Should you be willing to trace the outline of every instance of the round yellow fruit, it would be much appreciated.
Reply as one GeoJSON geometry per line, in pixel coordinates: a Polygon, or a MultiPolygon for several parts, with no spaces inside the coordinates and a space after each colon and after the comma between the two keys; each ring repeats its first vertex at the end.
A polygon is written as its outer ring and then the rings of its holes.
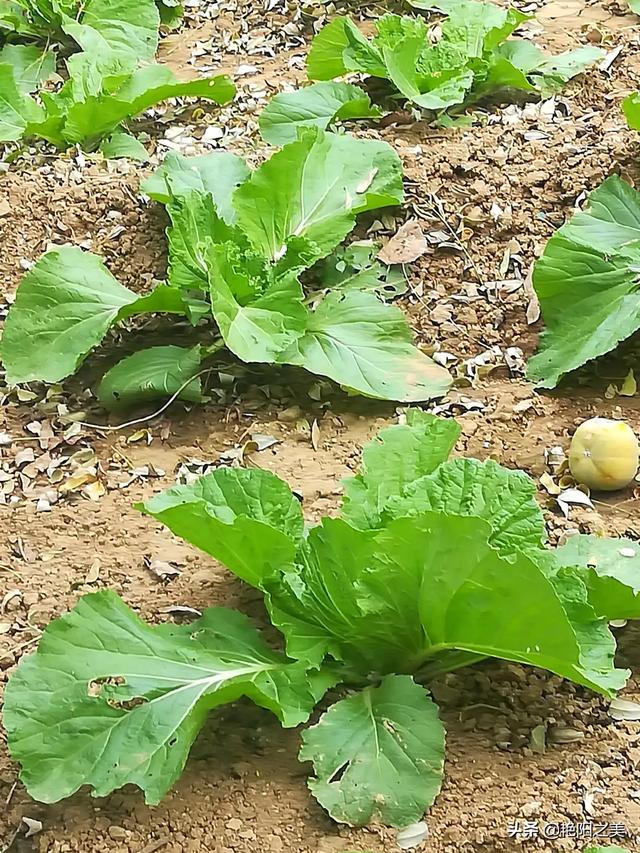
{"type": "Polygon", "coordinates": [[[579,426],[572,439],[569,451],[569,468],[574,478],[591,489],[611,491],[624,488],[633,480],[637,472],[639,463],[639,443],[633,431],[625,422],[596,417],[586,421],[579,426]]]}

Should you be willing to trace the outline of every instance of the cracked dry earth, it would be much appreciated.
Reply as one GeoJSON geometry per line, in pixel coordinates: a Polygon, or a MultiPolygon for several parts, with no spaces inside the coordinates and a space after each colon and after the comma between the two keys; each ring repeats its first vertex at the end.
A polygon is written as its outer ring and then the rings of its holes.
{"type": "MultiPolygon", "coordinates": [[[[565,447],[577,423],[593,414],[623,417],[640,432],[640,398],[606,396],[606,388],[623,377],[638,353],[636,340],[553,394],[538,395],[522,378],[522,361],[534,351],[538,331],[526,273],[546,241],[583,194],[613,172],[639,184],[639,136],[626,128],[618,106],[623,96],[640,85],[639,21],[616,3],[540,2],[534,31],[539,42],[561,51],[589,41],[619,52],[607,71],[593,69],[549,102],[487,109],[472,127],[442,130],[420,123],[357,127],[355,133],[386,139],[401,154],[407,175],[407,206],[400,215],[365,224],[375,236],[391,235],[408,215],[420,218],[434,251],[410,267],[411,292],[402,302],[422,347],[446,356],[458,379],[444,410],[459,417],[463,433],[457,452],[524,469],[537,480],[546,471],[551,448],[565,447]]],[[[116,334],[69,387],[11,393],[0,410],[0,429],[19,440],[1,449],[0,480],[0,688],[23,653],[31,652],[41,629],[85,592],[109,586],[151,622],[181,617],[169,608],[227,604],[261,618],[259,601],[216,564],[131,508],[134,502],[170,485],[177,474],[236,455],[252,433],[272,436],[278,441],[245,461],[275,471],[301,493],[309,520],[337,510],[341,479],[357,466],[361,444],[398,415],[393,405],[348,399],[293,372],[268,373],[229,366],[209,405],[188,411],[176,407],[146,426],[107,433],[59,424],[60,411],[90,411],[83,390],[124,346],[116,334]],[[90,468],[94,484],[65,491],[61,482],[90,468]],[[179,572],[162,579],[151,567],[170,562],[179,572]]],[[[640,724],[613,721],[602,699],[542,671],[493,662],[448,675],[433,686],[448,731],[446,785],[427,818],[430,834],[421,849],[435,853],[584,849],[588,840],[508,837],[512,822],[625,825],[632,837],[599,841],[640,850],[640,724]],[[532,750],[531,731],[547,725],[547,752],[532,750]]],[[[82,793],[53,807],[35,803],[26,795],[0,735],[0,848],[23,853],[333,853],[397,851],[394,832],[376,827],[356,831],[334,825],[307,792],[296,731],[283,732],[268,713],[241,703],[215,712],[196,743],[181,781],[159,807],[147,808],[139,791],[127,789],[100,800],[82,793]],[[23,818],[41,822],[41,831],[26,838],[23,818]]],[[[165,269],[164,213],[138,196],[141,167],[33,150],[0,176],[0,285],[9,300],[25,267],[50,244],[71,243],[97,251],[125,285],[143,290],[165,269]]],[[[243,153],[255,162],[264,153],[256,134],[256,116],[267,97],[304,79],[303,55],[321,8],[227,1],[193,6],[182,31],[165,38],[160,57],[184,76],[214,67],[237,76],[239,103],[221,113],[161,111],[146,125],[158,157],[169,148],[192,154],[216,145],[243,153]]],[[[627,490],[563,517],[541,485],[539,495],[554,540],[570,529],[640,537],[640,491],[627,490]]],[[[633,669],[625,697],[640,700],[640,630],[633,623],[619,630],[620,664],[633,669]]],[[[164,336],[168,328],[155,321],[135,330],[134,338],[164,336]]],[[[381,9],[359,7],[366,18],[381,9]]]]}

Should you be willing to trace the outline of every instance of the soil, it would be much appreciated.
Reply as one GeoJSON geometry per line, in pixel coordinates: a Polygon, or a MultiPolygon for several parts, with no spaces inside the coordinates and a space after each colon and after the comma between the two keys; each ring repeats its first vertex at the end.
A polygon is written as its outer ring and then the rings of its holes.
{"type": "MultiPolygon", "coordinates": [[[[553,1],[537,4],[536,41],[559,51],[589,41],[620,52],[607,71],[591,70],[549,102],[486,108],[473,126],[442,130],[420,123],[359,127],[354,132],[387,140],[403,158],[407,180],[406,216],[418,217],[426,231],[447,233],[450,239],[434,238],[434,252],[409,267],[411,290],[401,301],[424,350],[447,353],[458,380],[442,411],[459,417],[463,433],[456,452],[522,468],[539,481],[556,447],[566,448],[575,425],[593,415],[622,417],[640,433],[640,397],[613,396],[609,386],[621,382],[637,355],[637,340],[575,377],[555,394],[538,394],[522,378],[523,361],[535,351],[538,328],[526,273],[548,239],[584,193],[614,172],[640,185],[638,134],[627,129],[619,108],[621,97],[640,86],[640,48],[637,19],[616,2],[553,1]]],[[[169,486],[186,466],[196,472],[241,448],[252,434],[272,435],[279,442],[260,452],[246,446],[244,462],[273,470],[300,493],[309,520],[337,511],[341,479],[357,467],[362,443],[398,417],[395,405],[349,400],[334,389],[294,373],[273,374],[229,364],[210,404],[187,410],[179,406],[143,425],[110,432],[60,424],[66,408],[98,417],[84,389],[123,345],[116,335],[67,388],[7,395],[0,411],[0,428],[16,440],[0,448],[0,688],[22,655],[32,650],[43,627],[85,593],[109,586],[151,622],[171,619],[167,607],[229,605],[261,617],[257,598],[220,566],[132,508],[134,502],[169,486]],[[82,470],[92,466],[97,487],[59,494],[59,478],[36,465],[72,455],[82,470]],[[164,581],[147,568],[152,560],[170,561],[180,573],[164,581]],[[33,447],[34,462],[15,455],[33,447]]],[[[430,834],[420,849],[437,853],[585,849],[591,837],[542,838],[545,824],[600,826],[598,843],[640,850],[640,724],[613,721],[605,701],[550,674],[517,665],[490,663],[448,675],[433,686],[448,733],[445,786],[426,818],[430,834]],[[517,821],[537,823],[539,838],[510,838],[509,826],[517,821]],[[546,753],[531,749],[531,731],[541,724],[549,726],[546,753]],[[573,730],[572,743],[553,743],[552,733],[573,730]],[[622,825],[630,837],[614,838],[622,825]]],[[[159,807],[148,808],[137,790],[127,789],[96,801],[83,792],[57,805],[45,806],[29,799],[0,737],[0,847],[21,853],[196,853],[331,853],[397,851],[395,832],[378,827],[356,830],[336,826],[312,799],[305,786],[306,769],[296,759],[300,733],[281,730],[270,714],[240,702],[214,714],[195,744],[182,779],[159,807]],[[41,822],[41,831],[26,837],[23,818],[41,822]]],[[[51,244],[70,243],[97,251],[123,284],[142,291],[165,272],[164,212],[139,196],[139,182],[151,169],[34,149],[0,176],[0,285],[9,301],[25,268],[51,244]]],[[[240,110],[185,116],[167,110],[147,127],[159,156],[170,147],[197,151],[206,128],[222,126],[221,146],[259,158],[255,116],[267,96],[302,79],[305,46],[322,10],[269,1],[264,8],[234,0],[195,7],[182,31],[165,39],[159,56],[184,76],[213,66],[241,76],[240,110]]],[[[640,489],[627,489],[563,516],[541,484],[539,494],[553,541],[574,530],[640,537],[640,489]]],[[[640,701],[640,630],[633,623],[617,630],[620,664],[633,672],[623,696],[640,701]]],[[[382,235],[394,233],[402,219],[364,224],[382,235]]],[[[153,322],[133,335],[166,335],[167,328],[153,322]]],[[[359,9],[369,18],[380,9],[359,9]]]]}

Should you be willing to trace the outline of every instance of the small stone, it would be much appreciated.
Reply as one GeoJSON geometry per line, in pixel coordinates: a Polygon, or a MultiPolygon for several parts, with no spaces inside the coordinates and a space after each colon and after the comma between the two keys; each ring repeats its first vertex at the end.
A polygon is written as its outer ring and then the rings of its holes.
{"type": "Polygon", "coordinates": [[[108,833],[111,838],[115,840],[122,839],[126,838],[128,834],[127,830],[120,826],[116,825],[111,825],[108,829],[108,833]]]}
{"type": "Polygon", "coordinates": [[[232,818],[225,824],[226,828],[232,831],[236,832],[242,829],[243,824],[242,821],[236,818],[232,818]]]}

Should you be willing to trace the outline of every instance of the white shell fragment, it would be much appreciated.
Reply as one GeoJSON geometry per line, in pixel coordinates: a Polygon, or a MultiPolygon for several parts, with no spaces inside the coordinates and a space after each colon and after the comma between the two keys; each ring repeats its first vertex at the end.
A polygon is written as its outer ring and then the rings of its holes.
{"type": "Polygon", "coordinates": [[[427,825],[423,820],[398,831],[396,839],[398,847],[403,850],[407,850],[417,847],[427,838],[429,833],[427,825]]]}

